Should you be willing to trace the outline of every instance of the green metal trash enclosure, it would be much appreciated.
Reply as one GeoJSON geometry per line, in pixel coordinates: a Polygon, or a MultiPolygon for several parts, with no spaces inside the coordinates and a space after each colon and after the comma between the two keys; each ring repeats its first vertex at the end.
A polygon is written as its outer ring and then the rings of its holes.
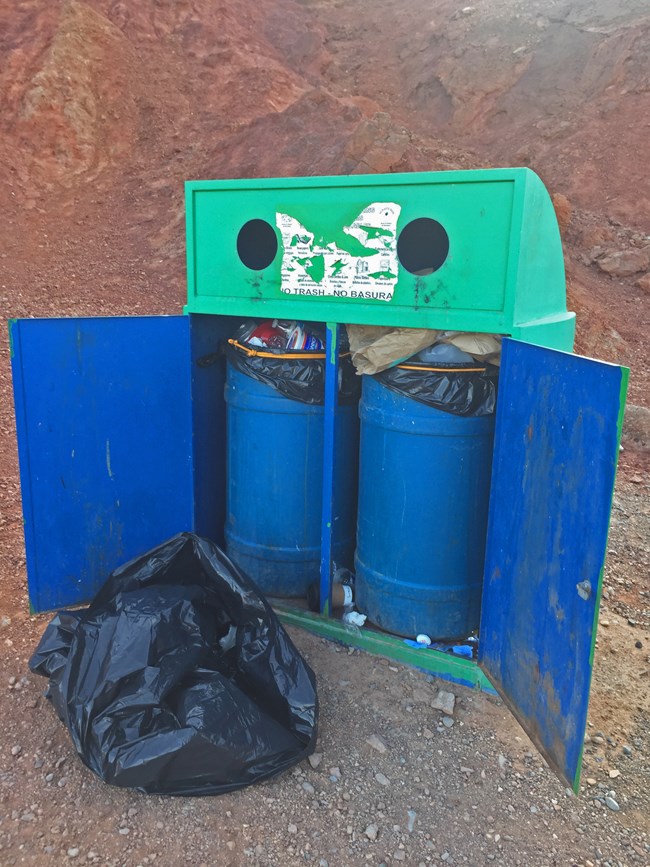
{"type": "Polygon", "coordinates": [[[574,315],[568,311],[560,234],[549,194],[534,172],[524,168],[345,177],[190,181],[186,188],[188,296],[184,316],[12,321],[10,328],[30,600],[35,611],[88,600],[112,570],[178,531],[195,531],[223,545],[226,516],[226,446],[225,363],[220,347],[245,319],[320,322],[326,335],[320,522],[320,615],[282,605],[283,619],[332,638],[405,661],[461,684],[497,689],[547,758],[569,786],[578,787],[603,566],[627,379],[626,369],[573,355],[574,315]],[[407,327],[497,334],[504,337],[496,414],[477,664],[433,650],[413,651],[399,638],[372,628],[350,629],[332,616],[339,353],[345,324],[407,327]]]}

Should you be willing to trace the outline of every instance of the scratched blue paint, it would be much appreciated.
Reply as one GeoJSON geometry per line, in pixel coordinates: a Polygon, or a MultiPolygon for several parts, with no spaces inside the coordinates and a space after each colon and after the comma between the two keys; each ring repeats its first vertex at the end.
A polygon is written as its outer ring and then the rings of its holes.
{"type": "MultiPolygon", "coordinates": [[[[287,397],[268,384],[260,382],[228,363],[225,392],[227,415],[226,551],[236,564],[251,577],[263,592],[272,596],[305,598],[310,585],[320,578],[324,431],[325,415],[323,406],[307,404],[287,397]]],[[[358,423],[356,405],[339,407],[336,417],[336,438],[338,459],[333,478],[327,477],[330,491],[338,483],[338,494],[333,500],[331,551],[333,559],[342,564],[351,564],[354,547],[355,512],[356,495],[353,472],[357,458],[358,423]]]]}
{"type": "MultiPolygon", "coordinates": [[[[211,344],[208,324],[182,317],[20,320],[10,324],[13,349],[12,359],[30,602],[36,612],[89,600],[114,568],[178,532],[219,522],[219,500],[202,510],[200,493],[196,510],[194,484],[200,474],[204,487],[221,472],[218,461],[208,459],[207,443],[192,441],[192,395],[199,402],[218,386],[217,367],[195,373],[189,358],[205,345],[211,344]]],[[[216,440],[209,448],[223,456],[223,443],[216,440]]],[[[207,429],[219,437],[217,420],[207,429]]]]}
{"type": "Polygon", "coordinates": [[[193,314],[188,317],[190,322],[191,378],[194,479],[194,532],[209,538],[224,546],[226,471],[226,414],[223,396],[226,376],[225,360],[219,350],[222,341],[230,337],[241,320],[211,315],[193,314]]]}
{"type": "MultiPolygon", "coordinates": [[[[450,683],[472,689],[476,688],[475,680],[452,675],[447,672],[435,672],[435,676],[439,679],[450,683]]],[[[493,695],[498,695],[497,691],[489,685],[480,691],[493,695]]],[[[432,674],[432,669],[421,668],[417,666],[413,666],[418,670],[426,674],[432,674]]]]}
{"type": "Polygon", "coordinates": [[[326,323],[326,351],[325,376],[323,451],[323,475],[321,529],[320,596],[320,611],[328,615],[332,610],[331,592],[333,553],[334,489],[334,469],[336,461],[335,446],[336,440],[335,431],[338,396],[339,346],[339,324],[326,323]]]}
{"type": "Polygon", "coordinates": [[[500,379],[483,597],[479,663],[552,766],[574,787],[578,785],[592,667],[591,654],[618,452],[618,422],[626,372],[620,367],[511,340],[504,340],[500,379]],[[588,581],[591,590],[586,599],[577,590],[580,583],[588,581]]]}
{"type": "Polygon", "coordinates": [[[388,389],[373,377],[364,376],[361,404],[360,474],[357,543],[355,559],[357,604],[378,627],[409,638],[423,632],[435,639],[464,639],[479,626],[494,427],[494,416],[460,417],[432,408],[388,389]]]}

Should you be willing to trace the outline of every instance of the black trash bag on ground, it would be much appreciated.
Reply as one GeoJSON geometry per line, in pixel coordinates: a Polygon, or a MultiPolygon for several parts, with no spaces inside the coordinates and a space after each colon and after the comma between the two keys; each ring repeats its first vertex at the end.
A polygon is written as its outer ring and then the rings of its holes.
{"type": "MultiPolygon", "coordinates": [[[[324,405],[325,371],[325,352],[304,350],[297,351],[276,349],[272,347],[250,347],[234,338],[225,344],[226,357],[235,369],[270,386],[286,397],[306,404],[317,405],[324,405]]],[[[339,404],[351,404],[357,402],[360,394],[360,378],[356,376],[349,352],[342,350],[339,359],[339,404]]]]}
{"type": "Polygon", "coordinates": [[[318,710],[315,677],[256,586],[212,542],[184,532],[113,572],[87,609],[56,614],[29,663],[32,671],[50,678],[47,696],[68,728],[81,760],[105,782],[150,793],[177,795],[221,794],[279,774],[311,753],[316,742],[318,710]]]}
{"type": "Polygon", "coordinates": [[[491,415],[495,412],[498,380],[498,369],[495,365],[459,364],[441,364],[429,365],[419,362],[406,362],[376,374],[375,378],[389,389],[439,410],[460,416],[475,417],[491,415]]]}

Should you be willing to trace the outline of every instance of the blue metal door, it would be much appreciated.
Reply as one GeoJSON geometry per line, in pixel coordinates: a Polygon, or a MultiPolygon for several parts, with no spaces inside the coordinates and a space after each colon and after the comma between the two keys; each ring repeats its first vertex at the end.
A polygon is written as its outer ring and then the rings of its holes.
{"type": "Polygon", "coordinates": [[[481,623],[479,663],[552,767],[577,791],[586,721],[601,586],[628,373],[624,368],[512,340],[504,340],[499,390],[481,623]]]}
{"type": "Polygon", "coordinates": [[[223,518],[218,486],[223,474],[223,410],[220,419],[218,398],[222,401],[223,378],[220,365],[192,363],[218,346],[218,317],[150,317],[18,320],[10,322],[10,332],[30,603],[35,612],[89,600],[114,568],[179,532],[194,529],[214,537],[223,518]],[[198,422],[203,427],[198,438],[191,435],[198,422]]]}

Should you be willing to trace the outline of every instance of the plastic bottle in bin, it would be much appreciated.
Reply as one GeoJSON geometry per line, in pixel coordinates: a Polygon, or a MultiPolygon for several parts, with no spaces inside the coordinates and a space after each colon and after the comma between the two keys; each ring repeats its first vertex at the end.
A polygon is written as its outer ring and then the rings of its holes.
{"type": "MultiPolygon", "coordinates": [[[[354,583],[355,579],[353,573],[348,569],[344,567],[336,567],[332,579],[332,606],[334,610],[339,609],[350,609],[354,604],[354,583]]],[[[320,581],[312,583],[308,589],[307,598],[309,610],[317,612],[320,610],[320,581]]]]}
{"type": "Polygon", "coordinates": [[[306,330],[304,323],[300,322],[295,322],[293,328],[289,334],[286,348],[289,350],[295,350],[318,351],[323,349],[323,344],[320,338],[306,330]]]}
{"type": "MultiPolygon", "coordinates": [[[[354,602],[353,595],[353,589],[350,585],[346,585],[338,583],[332,583],[332,606],[333,610],[342,609],[347,609],[353,606],[354,602]]],[[[308,589],[307,598],[308,606],[311,611],[318,612],[320,609],[320,586],[319,582],[313,582],[308,589]]]]}
{"type": "Polygon", "coordinates": [[[256,325],[248,337],[246,341],[250,345],[255,346],[282,349],[286,349],[287,338],[286,333],[273,322],[266,320],[256,325]]]}

